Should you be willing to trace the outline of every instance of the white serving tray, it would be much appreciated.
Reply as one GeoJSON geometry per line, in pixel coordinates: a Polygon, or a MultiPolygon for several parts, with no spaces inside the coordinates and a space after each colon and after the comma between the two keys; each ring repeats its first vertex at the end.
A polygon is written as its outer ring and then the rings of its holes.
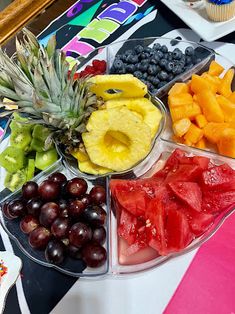
{"type": "Polygon", "coordinates": [[[181,19],[193,30],[204,40],[210,42],[222,37],[234,31],[235,31],[235,18],[225,22],[216,22],[210,21],[206,14],[205,7],[204,3],[197,8],[192,8],[188,6],[181,0],[159,0],[163,3],[181,19]]]}

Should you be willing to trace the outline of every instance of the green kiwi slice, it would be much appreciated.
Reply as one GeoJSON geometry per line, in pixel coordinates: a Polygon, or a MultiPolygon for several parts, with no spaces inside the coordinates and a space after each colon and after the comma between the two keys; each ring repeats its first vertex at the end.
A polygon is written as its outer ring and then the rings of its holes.
{"type": "Polygon", "coordinates": [[[33,125],[29,123],[28,124],[28,119],[20,116],[17,112],[14,112],[12,116],[13,116],[13,119],[10,124],[10,129],[11,127],[12,132],[19,129],[24,130],[29,132],[29,131],[31,132],[33,125]]]}
{"type": "Polygon", "coordinates": [[[28,164],[26,170],[26,179],[27,181],[31,180],[34,176],[35,166],[35,160],[33,159],[28,159],[28,164]]]}
{"type": "Polygon", "coordinates": [[[24,151],[21,149],[16,147],[8,146],[0,155],[0,166],[1,166],[7,170],[8,172],[13,173],[23,168],[25,163],[25,158],[24,151]]]}
{"type": "Polygon", "coordinates": [[[36,124],[33,129],[32,136],[34,138],[39,140],[43,142],[45,142],[47,138],[51,133],[51,131],[47,128],[42,125],[38,124],[36,124]]]}
{"type": "Polygon", "coordinates": [[[33,151],[40,152],[44,152],[44,146],[45,146],[43,141],[40,140],[35,138],[32,138],[32,140],[30,144],[30,150],[33,151]]]}
{"type": "Polygon", "coordinates": [[[13,130],[10,136],[10,142],[11,146],[19,148],[25,150],[23,151],[28,151],[32,139],[31,134],[31,132],[23,128],[18,128],[13,130]]]}
{"type": "Polygon", "coordinates": [[[44,170],[51,165],[57,161],[58,157],[56,149],[53,148],[45,152],[36,152],[35,167],[41,170],[44,170]]]}
{"type": "Polygon", "coordinates": [[[21,169],[14,173],[11,173],[7,172],[4,182],[4,186],[9,189],[9,190],[13,192],[22,186],[26,181],[26,173],[25,169],[21,169]]]}

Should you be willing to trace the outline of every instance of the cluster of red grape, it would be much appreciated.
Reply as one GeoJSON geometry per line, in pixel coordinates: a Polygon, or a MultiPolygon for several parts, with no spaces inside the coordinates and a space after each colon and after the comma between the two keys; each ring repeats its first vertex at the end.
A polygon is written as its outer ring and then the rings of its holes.
{"type": "Polygon", "coordinates": [[[106,239],[106,231],[104,227],[106,216],[106,212],[102,206],[106,201],[106,193],[105,188],[97,185],[93,187],[89,193],[87,193],[88,186],[86,181],[81,178],[74,178],[68,181],[65,175],[59,172],[56,172],[51,175],[39,185],[35,182],[31,181],[26,182],[22,188],[22,195],[18,198],[4,204],[2,208],[5,215],[8,219],[20,218],[20,227],[23,232],[29,235],[28,240],[31,247],[35,249],[45,250],[45,257],[48,262],[56,264],[61,264],[67,255],[76,259],[81,259],[90,267],[98,267],[104,264],[107,258],[107,253],[103,245],[106,239]]]}

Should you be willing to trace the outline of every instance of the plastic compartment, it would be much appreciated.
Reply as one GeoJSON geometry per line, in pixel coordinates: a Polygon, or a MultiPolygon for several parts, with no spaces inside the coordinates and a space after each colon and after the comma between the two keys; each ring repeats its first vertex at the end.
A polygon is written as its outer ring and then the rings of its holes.
{"type": "MultiPolygon", "coordinates": [[[[223,223],[225,219],[235,211],[235,208],[229,209],[217,216],[214,222],[208,230],[202,235],[194,240],[188,247],[177,253],[173,253],[166,256],[160,256],[152,249],[147,248],[142,250],[137,253],[132,255],[128,258],[119,253],[119,247],[120,243],[124,244],[123,240],[118,237],[117,232],[117,221],[115,215],[115,204],[109,204],[111,209],[110,216],[110,229],[111,233],[110,250],[110,272],[114,275],[122,275],[142,272],[156,267],[170,260],[174,259],[191,251],[197,248],[209,239],[210,239],[223,223]]],[[[185,146],[176,144],[162,139],[159,143],[158,149],[155,153],[155,162],[153,165],[141,178],[151,177],[155,173],[163,167],[166,160],[173,151],[177,148],[184,150],[189,156],[195,155],[209,157],[213,163],[217,165],[226,163],[235,169],[235,159],[228,158],[209,152],[201,151],[185,146]]]]}
{"type": "MultiPolygon", "coordinates": [[[[78,277],[90,277],[103,276],[108,272],[109,266],[109,209],[105,206],[102,207],[107,211],[107,216],[105,226],[107,235],[105,243],[103,246],[107,249],[107,259],[106,263],[102,266],[98,268],[92,268],[86,267],[85,263],[81,260],[77,260],[67,257],[64,262],[60,265],[55,265],[46,261],[44,251],[36,250],[31,247],[28,242],[28,235],[24,234],[20,229],[19,223],[20,219],[19,218],[11,220],[7,219],[0,210],[0,222],[4,229],[7,233],[15,242],[18,246],[21,251],[33,261],[44,266],[53,268],[67,275],[78,277]]],[[[64,167],[63,163],[59,160],[49,168],[42,172],[36,177],[32,180],[40,184],[44,180],[52,173],[57,171],[65,174],[68,180],[74,177],[74,176],[69,170],[64,167]]],[[[95,185],[100,185],[106,187],[107,178],[102,178],[95,180],[86,180],[88,184],[88,192],[95,185]]],[[[4,199],[1,204],[7,201],[19,198],[20,192],[19,190],[10,195],[4,199]]],[[[107,197],[109,197],[109,193],[107,193],[107,197]]]]}

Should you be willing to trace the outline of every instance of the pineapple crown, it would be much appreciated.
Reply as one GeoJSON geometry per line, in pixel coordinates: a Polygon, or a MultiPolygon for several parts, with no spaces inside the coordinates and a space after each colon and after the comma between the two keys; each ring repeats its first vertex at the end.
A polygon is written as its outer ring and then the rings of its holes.
{"type": "MultiPolygon", "coordinates": [[[[92,111],[97,110],[97,96],[90,91],[90,84],[88,78],[74,79],[74,75],[78,69],[78,63],[75,63],[69,72],[69,65],[64,52],[56,49],[56,39],[55,34],[50,38],[46,47],[41,46],[36,38],[28,29],[23,29],[23,38],[21,41],[16,38],[16,52],[11,58],[0,48],[0,96],[9,98],[14,101],[18,107],[18,111],[25,113],[36,123],[42,123],[58,131],[63,130],[76,131],[80,133],[85,130],[85,123],[92,111]]],[[[5,111],[2,116],[12,112],[5,111]]]]}

